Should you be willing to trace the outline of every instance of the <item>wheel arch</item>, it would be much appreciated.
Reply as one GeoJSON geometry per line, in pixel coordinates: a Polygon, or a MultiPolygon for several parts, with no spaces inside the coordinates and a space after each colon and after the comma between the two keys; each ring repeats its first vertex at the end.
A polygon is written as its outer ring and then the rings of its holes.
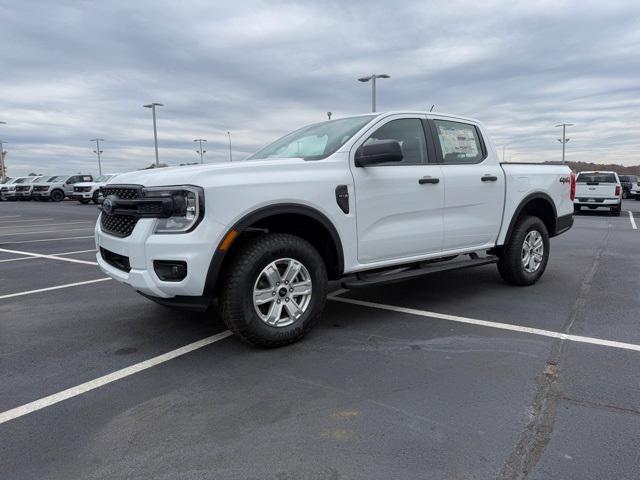
{"type": "Polygon", "coordinates": [[[247,237],[252,234],[274,231],[295,234],[306,240],[314,246],[323,258],[330,278],[334,279],[339,277],[344,269],[344,254],[342,244],[337,230],[329,218],[315,208],[300,204],[290,203],[285,203],[265,206],[248,213],[227,230],[220,244],[216,248],[208,269],[204,292],[208,296],[212,296],[216,293],[219,276],[228,260],[247,237]],[[230,235],[234,236],[229,248],[221,248],[230,235]]]}
{"type": "Polygon", "coordinates": [[[519,219],[525,214],[536,216],[542,220],[546,227],[550,237],[556,236],[557,227],[557,211],[553,199],[547,194],[543,192],[534,192],[522,199],[511,218],[507,232],[503,244],[507,244],[519,219]]]}

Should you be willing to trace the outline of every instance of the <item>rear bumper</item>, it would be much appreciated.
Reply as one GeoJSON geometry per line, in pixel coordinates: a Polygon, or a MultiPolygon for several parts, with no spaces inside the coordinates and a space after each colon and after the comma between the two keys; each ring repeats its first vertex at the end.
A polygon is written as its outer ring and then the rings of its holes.
{"type": "Polygon", "coordinates": [[[588,201],[591,199],[585,198],[576,198],[574,201],[574,205],[584,206],[609,207],[613,207],[621,204],[621,198],[594,198],[593,201],[588,201]]]}

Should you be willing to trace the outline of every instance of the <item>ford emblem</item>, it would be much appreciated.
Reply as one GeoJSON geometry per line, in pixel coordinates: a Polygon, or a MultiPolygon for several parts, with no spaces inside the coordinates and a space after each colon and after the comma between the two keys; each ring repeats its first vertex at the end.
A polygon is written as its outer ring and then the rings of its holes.
{"type": "Polygon", "coordinates": [[[112,200],[108,197],[103,201],[102,208],[103,212],[107,215],[112,215],[113,213],[114,208],[114,204],[112,200]]]}

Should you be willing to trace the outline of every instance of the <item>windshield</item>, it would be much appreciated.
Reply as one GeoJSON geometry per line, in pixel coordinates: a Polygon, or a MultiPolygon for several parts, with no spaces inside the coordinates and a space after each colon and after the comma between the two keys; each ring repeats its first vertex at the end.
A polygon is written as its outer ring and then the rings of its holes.
{"type": "Polygon", "coordinates": [[[355,134],[375,117],[374,115],[362,116],[333,120],[307,126],[293,132],[265,147],[246,160],[251,160],[275,158],[302,158],[306,160],[319,160],[327,157],[335,152],[355,134]]]}
{"type": "Polygon", "coordinates": [[[50,178],[48,182],[58,182],[63,181],[63,180],[68,177],[62,176],[54,176],[50,178]]]}
{"type": "Polygon", "coordinates": [[[109,180],[111,178],[115,176],[116,175],[102,175],[100,176],[99,176],[92,181],[97,182],[105,182],[109,180]]]}
{"type": "Polygon", "coordinates": [[[24,178],[19,178],[13,183],[19,184],[26,183],[30,183],[30,178],[32,177],[22,177],[24,178]]]}
{"type": "Polygon", "coordinates": [[[580,173],[575,181],[578,183],[617,183],[614,173],[580,173]]]}
{"type": "Polygon", "coordinates": [[[35,180],[33,183],[45,183],[51,181],[51,180],[56,177],[50,176],[51,177],[43,176],[45,177],[41,177],[35,180]]]}

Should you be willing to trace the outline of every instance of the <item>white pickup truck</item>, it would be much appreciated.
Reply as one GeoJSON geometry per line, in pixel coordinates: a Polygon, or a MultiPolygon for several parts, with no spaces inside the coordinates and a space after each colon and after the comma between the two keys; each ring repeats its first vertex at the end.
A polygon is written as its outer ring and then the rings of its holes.
{"type": "Polygon", "coordinates": [[[605,208],[609,209],[612,216],[620,216],[622,203],[622,188],[620,180],[616,172],[610,171],[583,171],[578,173],[576,180],[576,192],[574,200],[574,211],[579,212],[583,206],[590,209],[605,208]]]}
{"type": "Polygon", "coordinates": [[[300,339],[321,316],[330,280],[339,280],[345,288],[357,288],[455,269],[496,263],[502,278],[514,285],[532,285],[543,275],[549,256],[549,238],[568,230],[573,224],[574,177],[566,165],[500,164],[485,128],[475,120],[450,115],[420,112],[388,112],[337,119],[303,127],[278,140],[243,161],[194,167],[178,167],[123,174],[103,187],[104,203],[95,230],[98,263],[104,272],[161,304],[206,310],[216,297],[223,321],[239,337],[255,345],[274,348],[300,339]]]}

